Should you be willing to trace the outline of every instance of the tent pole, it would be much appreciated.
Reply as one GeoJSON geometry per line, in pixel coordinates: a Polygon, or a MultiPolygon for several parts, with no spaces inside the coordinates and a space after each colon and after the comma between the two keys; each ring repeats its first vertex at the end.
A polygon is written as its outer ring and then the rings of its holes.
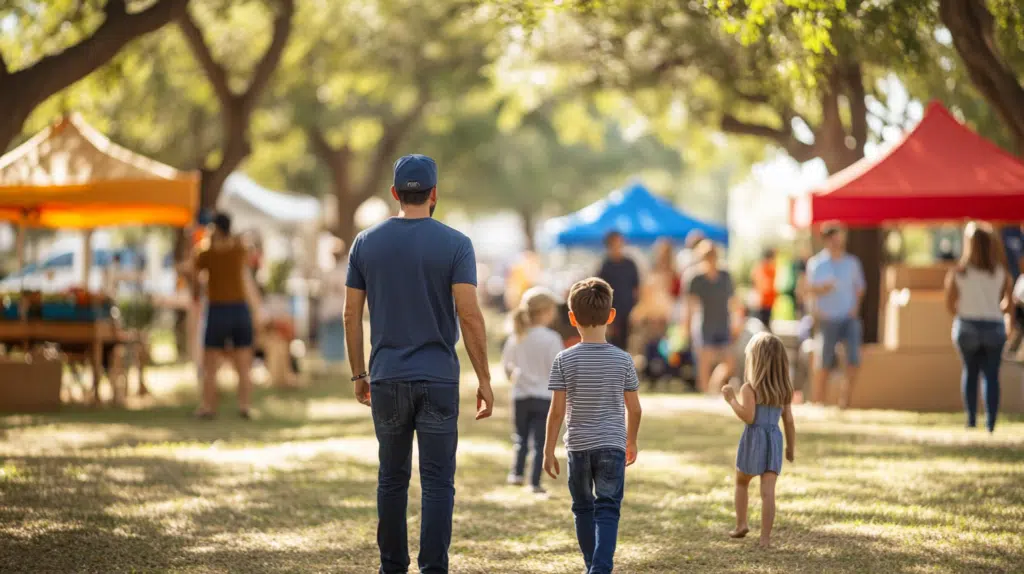
{"type": "Polygon", "coordinates": [[[22,271],[25,265],[25,256],[26,238],[27,232],[25,218],[20,218],[17,225],[16,246],[16,251],[17,265],[16,269],[18,272],[22,271]]]}
{"type": "Polygon", "coordinates": [[[88,291],[89,289],[89,281],[91,273],[91,269],[93,264],[93,254],[91,246],[93,233],[93,229],[88,229],[83,232],[83,271],[82,286],[83,290],[88,291]]]}

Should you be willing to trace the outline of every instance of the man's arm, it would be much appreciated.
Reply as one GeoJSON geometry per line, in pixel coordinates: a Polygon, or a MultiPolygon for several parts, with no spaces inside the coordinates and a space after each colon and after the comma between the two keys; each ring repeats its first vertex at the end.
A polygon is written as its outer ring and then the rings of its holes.
{"type": "Polygon", "coordinates": [[[544,470],[553,478],[557,478],[560,472],[559,464],[555,454],[555,450],[566,410],[566,390],[555,390],[553,394],[547,420],[547,425],[543,461],[544,470]]]}
{"type": "Polygon", "coordinates": [[[859,260],[855,259],[855,265],[856,273],[855,277],[856,283],[856,301],[853,313],[854,317],[859,316],[866,290],[866,281],[862,265],[859,260]]]}
{"type": "Polygon", "coordinates": [[[835,279],[824,281],[820,273],[820,264],[814,263],[813,260],[808,265],[807,271],[805,275],[806,279],[805,285],[807,293],[813,298],[821,295],[825,295],[833,291],[835,287],[835,279]]]}
{"type": "MultiPolygon", "coordinates": [[[[344,315],[344,320],[346,343],[350,368],[354,377],[366,373],[366,367],[364,349],[363,316],[366,294],[363,290],[347,287],[344,315]]],[[[358,401],[365,405],[370,406],[370,393],[368,376],[354,382],[354,393],[358,401]]]]}
{"type": "Polygon", "coordinates": [[[478,379],[477,407],[478,411],[476,416],[477,420],[489,417],[493,409],[493,392],[491,388],[491,379],[487,357],[485,321],[478,302],[476,286],[468,283],[456,283],[452,288],[465,346],[478,379]]]}

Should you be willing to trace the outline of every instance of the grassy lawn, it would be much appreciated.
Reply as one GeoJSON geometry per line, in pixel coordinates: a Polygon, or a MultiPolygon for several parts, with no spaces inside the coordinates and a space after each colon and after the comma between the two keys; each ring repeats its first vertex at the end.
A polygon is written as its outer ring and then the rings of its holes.
{"type": "MultiPolygon", "coordinates": [[[[298,394],[259,394],[260,419],[249,423],[234,419],[230,401],[223,405],[221,420],[207,424],[188,419],[189,406],[156,406],[143,411],[71,410],[55,416],[10,416],[0,420],[0,572],[375,572],[375,518],[376,446],[368,410],[349,399],[348,383],[320,383],[298,394]]],[[[880,412],[846,413],[802,406],[796,410],[799,439],[796,464],[785,466],[779,484],[775,550],[757,551],[756,537],[734,542],[723,535],[732,525],[732,463],[741,427],[721,401],[673,394],[642,395],[645,410],[639,462],[628,473],[617,557],[618,573],[730,572],[829,573],[1022,572],[1024,563],[1024,419],[1005,419],[995,436],[963,430],[960,416],[880,412]]],[[[472,421],[472,382],[464,384],[452,562],[453,572],[489,573],[580,572],[583,564],[575,544],[569,498],[564,482],[547,482],[551,495],[542,498],[503,484],[511,454],[508,402],[502,400],[493,420],[472,421]]],[[[413,480],[409,531],[418,531],[418,479],[413,480]]],[[[752,526],[759,520],[759,505],[753,495],[752,526]]]]}

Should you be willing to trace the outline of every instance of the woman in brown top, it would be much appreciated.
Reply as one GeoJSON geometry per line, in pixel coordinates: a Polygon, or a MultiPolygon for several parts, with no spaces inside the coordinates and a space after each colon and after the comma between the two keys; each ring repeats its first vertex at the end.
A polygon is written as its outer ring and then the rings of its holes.
{"type": "Polygon", "coordinates": [[[251,376],[254,330],[249,304],[252,293],[246,267],[248,258],[247,248],[239,238],[231,235],[231,218],[225,214],[217,214],[213,221],[209,245],[197,254],[195,260],[195,271],[206,275],[208,305],[204,340],[202,404],[196,414],[198,418],[209,419],[215,417],[218,398],[216,380],[218,370],[224,359],[230,359],[237,372],[239,383],[238,398],[240,415],[246,419],[250,417],[251,376]]]}

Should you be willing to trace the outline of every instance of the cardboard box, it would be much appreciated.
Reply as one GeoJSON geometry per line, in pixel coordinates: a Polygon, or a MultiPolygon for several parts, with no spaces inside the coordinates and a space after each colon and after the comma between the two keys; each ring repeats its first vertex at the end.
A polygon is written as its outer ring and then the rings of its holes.
{"type": "Polygon", "coordinates": [[[946,308],[944,292],[940,291],[904,290],[890,291],[886,298],[886,309],[882,341],[885,347],[891,350],[912,348],[929,347],[951,349],[951,334],[953,319],[946,308]]]}
{"type": "Polygon", "coordinates": [[[60,393],[63,371],[62,361],[56,360],[48,360],[41,358],[10,358],[0,357],[0,412],[18,413],[50,412],[59,410],[61,404],[60,393]]]}
{"type": "Polygon", "coordinates": [[[946,275],[953,264],[940,264],[931,266],[913,267],[902,265],[891,265],[886,267],[884,271],[884,287],[886,291],[905,289],[915,290],[919,289],[928,290],[939,290],[943,289],[946,275]]]}
{"type": "MultiPolygon", "coordinates": [[[[946,347],[891,350],[879,345],[867,345],[863,348],[861,370],[851,398],[851,408],[904,410],[930,412],[956,412],[964,409],[961,394],[961,362],[951,342],[946,347]]],[[[1004,362],[1000,375],[1001,389],[1000,413],[1024,413],[1024,367],[1015,363],[1004,362]]],[[[839,384],[829,384],[826,403],[838,404],[839,384]]],[[[833,380],[838,382],[843,373],[839,370],[833,380]]]]}

